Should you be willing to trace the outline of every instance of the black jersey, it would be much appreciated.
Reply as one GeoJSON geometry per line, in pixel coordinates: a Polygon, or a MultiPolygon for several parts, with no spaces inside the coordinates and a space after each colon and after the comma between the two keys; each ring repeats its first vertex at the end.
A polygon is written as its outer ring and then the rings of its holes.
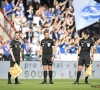
{"type": "Polygon", "coordinates": [[[48,38],[49,39],[44,39],[41,41],[41,45],[43,49],[42,51],[43,55],[52,55],[52,46],[54,46],[54,41],[52,39],[48,38]]]}
{"type": "Polygon", "coordinates": [[[79,46],[81,46],[81,49],[80,54],[83,53],[90,54],[91,45],[92,46],[94,46],[94,43],[92,39],[90,38],[86,39],[81,39],[79,42],[79,46]]]}
{"type": "Polygon", "coordinates": [[[12,51],[15,57],[16,54],[16,56],[20,56],[21,47],[21,43],[19,41],[13,40],[12,40],[10,44],[10,48],[12,48],[12,51]]]}

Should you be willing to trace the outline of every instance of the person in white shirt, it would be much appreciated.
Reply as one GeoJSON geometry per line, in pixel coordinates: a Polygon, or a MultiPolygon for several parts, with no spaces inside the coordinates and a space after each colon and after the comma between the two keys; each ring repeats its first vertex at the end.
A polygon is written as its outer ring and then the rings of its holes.
{"type": "Polygon", "coordinates": [[[30,56],[32,57],[30,57],[32,61],[33,61],[37,60],[37,47],[35,39],[34,41],[34,36],[32,39],[32,43],[30,45],[31,51],[30,55],[31,54],[30,56]]]}
{"type": "Polygon", "coordinates": [[[39,23],[39,22],[43,23],[43,21],[39,15],[39,11],[38,13],[37,11],[33,17],[33,23],[37,24],[38,28],[40,26],[39,23]]]}
{"type": "Polygon", "coordinates": [[[27,15],[28,23],[29,28],[33,26],[32,24],[33,18],[33,7],[34,6],[30,5],[28,11],[27,9],[28,17],[27,15]]]}
{"type": "Polygon", "coordinates": [[[14,21],[14,26],[16,29],[16,31],[20,31],[21,29],[21,19],[16,13],[14,21]]]}
{"type": "Polygon", "coordinates": [[[25,14],[21,11],[20,7],[17,7],[16,12],[16,13],[20,18],[25,14]]]}
{"type": "Polygon", "coordinates": [[[40,5],[40,0],[34,0],[35,3],[39,3],[40,5]]]}
{"type": "Polygon", "coordinates": [[[25,9],[24,8],[23,0],[20,0],[19,5],[17,6],[19,6],[22,13],[24,14],[25,9]]]}
{"type": "Polygon", "coordinates": [[[26,38],[26,33],[29,32],[29,29],[27,21],[25,24],[24,22],[22,29],[22,33],[21,37],[24,38],[26,38]]]}

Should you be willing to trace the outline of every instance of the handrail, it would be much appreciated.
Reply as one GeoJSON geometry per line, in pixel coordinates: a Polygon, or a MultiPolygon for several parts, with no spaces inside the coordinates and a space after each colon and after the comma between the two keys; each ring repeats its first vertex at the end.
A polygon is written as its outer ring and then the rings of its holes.
{"type": "Polygon", "coordinates": [[[0,24],[1,28],[3,29],[10,39],[12,39],[7,32],[4,27],[0,24]]]}
{"type": "MultiPolygon", "coordinates": [[[[13,24],[5,15],[1,7],[0,10],[0,11],[4,17],[5,20],[10,24],[10,28],[13,28],[14,31],[17,31],[13,24]]],[[[10,30],[10,34],[6,32],[8,31],[5,30],[5,27],[4,27],[0,24],[1,27],[9,37],[12,41],[13,37],[12,39],[12,30],[10,30]]],[[[22,37],[20,35],[20,39],[23,41],[22,37]]],[[[5,21],[4,20],[4,22],[5,22],[5,21]]]]}

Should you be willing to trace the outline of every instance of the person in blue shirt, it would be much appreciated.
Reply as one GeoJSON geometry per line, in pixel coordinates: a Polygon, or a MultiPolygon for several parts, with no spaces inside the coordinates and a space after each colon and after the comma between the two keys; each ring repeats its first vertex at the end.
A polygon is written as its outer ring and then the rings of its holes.
{"type": "Polygon", "coordinates": [[[9,18],[7,19],[11,20],[12,11],[12,7],[11,4],[8,3],[8,0],[5,0],[5,3],[3,7],[4,11],[4,14],[9,18]]]}
{"type": "Polygon", "coordinates": [[[16,8],[15,1],[16,0],[12,0],[11,4],[12,10],[12,20],[13,22],[15,17],[17,6],[16,8]]]}
{"type": "Polygon", "coordinates": [[[63,44],[60,44],[59,46],[61,54],[65,54],[65,52],[66,54],[65,49],[67,46],[64,42],[63,44]]]}
{"type": "Polygon", "coordinates": [[[100,54],[100,43],[99,43],[96,48],[97,53],[100,54]]]}
{"type": "Polygon", "coordinates": [[[10,48],[8,47],[11,47],[7,45],[10,43],[10,40],[6,41],[8,42],[5,42],[3,46],[2,47],[2,48],[4,52],[4,60],[10,60],[10,48]]]}
{"type": "Polygon", "coordinates": [[[49,23],[50,22],[53,15],[52,10],[50,7],[47,13],[47,18],[49,19],[49,23]]]}
{"type": "Polygon", "coordinates": [[[75,54],[77,49],[77,45],[76,47],[74,43],[72,43],[70,48],[69,49],[69,53],[71,54],[75,54]]]}

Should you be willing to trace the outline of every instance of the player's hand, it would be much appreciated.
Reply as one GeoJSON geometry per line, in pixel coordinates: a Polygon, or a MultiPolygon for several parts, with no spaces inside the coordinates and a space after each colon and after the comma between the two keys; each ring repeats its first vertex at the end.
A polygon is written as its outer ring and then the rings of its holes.
{"type": "Polygon", "coordinates": [[[89,58],[91,59],[92,62],[94,59],[94,57],[89,58]]]}
{"type": "Polygon", "coordinates": [[[54,55],[51,59],[51,62],[54,62],[55,58],[54,55]]]}
{"type": "Polygon", "coordinates": [[[78,55],[77,59],[79,62],[80,57],[78,55]]]}
{"type": "Polygon", "coordinates": [[[13,56],[12,58],[13,62],[16,62],[15,58],[13,56]]]}
{"type": "Polygon", "coordinates": [[[40,56],[39,58],[39,62],[41,63],[42,62],[42,58],[40,56]]]}
{"type": "Polygon", "coordinates": [[[21,63],[23,60],[22,56],[20,59],[21,63]]]}

